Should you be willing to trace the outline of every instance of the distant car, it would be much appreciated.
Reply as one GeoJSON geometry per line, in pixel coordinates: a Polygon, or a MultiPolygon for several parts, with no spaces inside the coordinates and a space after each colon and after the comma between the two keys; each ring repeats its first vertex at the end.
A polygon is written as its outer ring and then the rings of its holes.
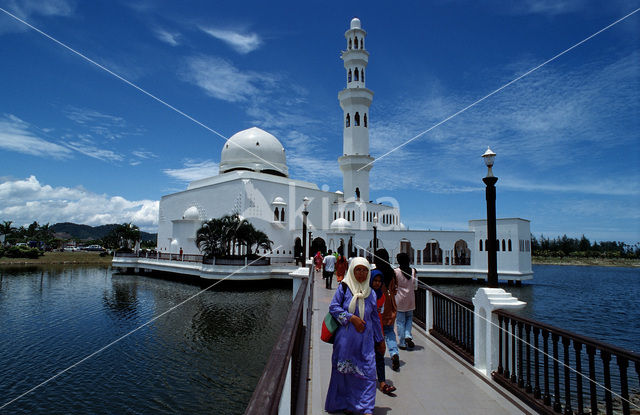
{"type": "Polygon", "coordinates": [[[104,251],[104,249],[102,246],[98,245],[91,245],[84,248],[84,250],[89,251],[104,251]]]}
{"type": "Polygon", "coordinates": [[[29,245],[27,243],[21,242],[22,243],[18,243],[14,246],[21,247],[23,246],[26,247],[29,245]]]}

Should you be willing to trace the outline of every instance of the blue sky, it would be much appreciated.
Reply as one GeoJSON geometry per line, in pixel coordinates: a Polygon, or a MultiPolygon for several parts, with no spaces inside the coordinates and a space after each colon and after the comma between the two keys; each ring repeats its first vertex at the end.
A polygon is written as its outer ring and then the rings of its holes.
{"type": "MultiPolygon", "coordinates": [[[[286,146],[290,176],[340,190],[342,181],[336,160],[342,151],[342,114],[336,95],[346,84],[340,53],[345,47],[344,32],[353,16],[361,18],[370,55],[366,84],[375,94],[370,113],[371,154],[377,158],[639,7],[638,1],[527,0],[516,2],[481,1],[383,2],[280,2],[0,0],[1,7],[221,134],[212,133],[0,11],[0,219],[20,224],[70,221],[94,225],[132,221],[146,231],[156,231],[159,197],[185,188],[190,180],[217,174],[224,137],[255,125],[274,134],[286,146]]],[[[391,197],[399,202],[403,222],[411,229],[466,229],[468,220],[486,217],[483,178],[487,170],[480,157],[489,145],[496,153],[497,216],[529,218],[534,236],[585,235],[592,240],[640,241],[640,11],[377,162],[371,172],[372,199],[391,197]]]]}

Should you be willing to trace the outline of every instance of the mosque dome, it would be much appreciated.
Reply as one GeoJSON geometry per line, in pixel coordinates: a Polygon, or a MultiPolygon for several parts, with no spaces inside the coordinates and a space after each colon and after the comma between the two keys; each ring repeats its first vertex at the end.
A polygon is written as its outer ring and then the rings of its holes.
{"type": "Polygon", "coordinates": [[[359,19],[358,18],[354,18],[351,20],[350,27],[351,29],[360,28],[361,28],[361,23],[359,19]]]}
{"type": "Polygon", "coordinates": [[[331,223],[330,227],[332,230],[343,231],[349,229],[351,229],[351,224],[344,218],[337,218],[331,223]]]}
{"type": "Polygon", "coordinates": [[[286,163],[285,149],[276,137],[257,127],[253,127],[239,132],[228,139],[223,148],[221,154],[221,159],[219,168],[221,174],[236,170],[245,170],[270,174],[284,177],[288,177],[288,169],[286,163]]]}
{"type": "Polygon", "coordinates": [[[199,220],[199,212],[197,208],[198,207],[192,206],[186,210],[183,214],[183,219],[186,220],[199,220]]]}

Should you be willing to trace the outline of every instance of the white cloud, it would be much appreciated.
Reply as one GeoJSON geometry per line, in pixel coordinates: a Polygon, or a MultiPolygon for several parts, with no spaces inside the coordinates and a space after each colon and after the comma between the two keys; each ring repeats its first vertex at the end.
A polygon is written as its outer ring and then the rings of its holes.
{"type": "Polygon", "coordinates": [[[226,43],[239,53],[246,54],[258,48],[262,43],[262,41],[258,35],[254,33],[248,33],[246,34],[234,31],[216,29],[212,28],[200,27],[201,30],[213,37],[226,43]]]}
{"type": "MultiPolygon", "coordinates": [[[[51,17],[67,17],[73,14],[75,7],[75,2],[66,0],[9,0],[4,7],[9,11],[18,17],[29,22],[36,16],[51,17]]],[[[28,30],[27,26],[0,12],[0,34],[4,33],[19,32],[28,30]]]]}
{"type": "Polygon", "coordinates": [[[179,40],[181,37],[180,33],[170,32],[161,28],[155,28],[154,33],[158,39],[172,46],[177,46],[180,44],[179,40]]]}
{"type": "Polygon", "coordinates": [[[61,159],[71,156],[72,152],[69,148],[46,140],[39,137],[31,131],[34,128],[26,122],[15,116],[10,114],[5,114],[0,120],[0,148],[7,150],[40,157],[49,157],[57,159],[61,159]]]}
{"type": "Polygon", "coordinates": [[[80,153],[90,157],[104,161],[109,161],[114,162],[123,160],[123,156],[110,150],[99,148],[89,139],[83,138],[79,141],[72,141],[67,143],[68,146],[73,149],[80,153]]]}
{"type": "Polygon", "coordinates": [[[202,88],[209,95],[222,100],[230,102],[242,102],[267,93],[265,90],[270,90],[275,83],[275,79],[269,75],[252,72],[242,72],[228,61],[220,58],[208,56],[196,56],[187,59],[186,68],[183,72],[183,77],[188,81],[202,88]]]}
{"type": "Polygon", "coordinates": [[[188,182],[213,176],[217,175],[219,171],[219,167],[218,164],[212,161],[205,161],[201,162],[187,161],[185,163],[185,167],[178,169],[166,169],[162,171],[167,175],[179,180],[188,182]]]}
{"type": "Polygon", "coordinates": [[[22,180],[8,180],[0,183],[0,217],[4,220],[9,220],[17,224],[27,224],[36,221],[40,223],[46,223],[71,222],[95,226],[105,224],[131,222],[137,225],[142,229],[155,232],[157,225],[159,202],[151,200],[130,201],[120,196],[112,196],[92,193],[82,188],[57,187],[41,184],[34,175],[22,180]]]}

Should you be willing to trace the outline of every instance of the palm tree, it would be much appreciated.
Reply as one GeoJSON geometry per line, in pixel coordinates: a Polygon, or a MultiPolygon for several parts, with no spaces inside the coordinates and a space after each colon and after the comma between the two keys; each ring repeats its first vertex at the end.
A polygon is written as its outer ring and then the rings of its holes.
{"type": "Polygon", "coordinates": [[[258,230],[255,231],[255,236],[256,252],[260,249],[270,250],[273,243],[268,237],[268,235],[262,231],[258,230]]]}
{"type": "Polygon", "coordinates": [[[218,255],[228,255],[233,253],[233,247],[237,244],[245,246],[247,255],[251,255],[253,246],[256,245],[256,249],[262,248],[270,250],[272,242],[264,232],[258,230],[248,221],[242,218],[236,213],[229,215],[225,215],[220,218],[212,219],[204,223],[200,229],[196,232],[196,243],[205,256],[209,258],[218,255]]]}

